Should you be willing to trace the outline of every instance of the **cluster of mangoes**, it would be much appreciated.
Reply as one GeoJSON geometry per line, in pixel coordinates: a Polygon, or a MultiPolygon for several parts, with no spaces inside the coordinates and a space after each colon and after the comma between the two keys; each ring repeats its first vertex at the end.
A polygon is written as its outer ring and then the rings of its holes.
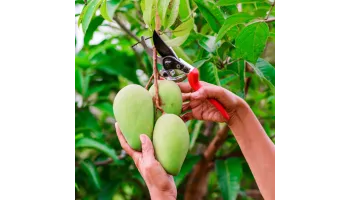
{"type": "Polygon", "coordinates": [[[156,108],[155,103],[153,100],[155,95],[155,86],[153,85],[148,91],[144,88],[138,85],[128,85],[118,92],[114,100],[113,108],[115,117],[124,136],[129,145],[135,150],[140,151],[141,149],[141,142],[139,138],[141,134],[146,134],[153,142],[155,156],[167,173],[175,176],[179,173],[188,151],[189,147],[189,134],[186,125],[179,116],[181,114],[182,106],[182,97],[180,89],[177,84],[171,81],[163,80],[158,80],[158,86],[159,96],[161,100],[161,106],[164,111],[164,114],[156,108]]]}

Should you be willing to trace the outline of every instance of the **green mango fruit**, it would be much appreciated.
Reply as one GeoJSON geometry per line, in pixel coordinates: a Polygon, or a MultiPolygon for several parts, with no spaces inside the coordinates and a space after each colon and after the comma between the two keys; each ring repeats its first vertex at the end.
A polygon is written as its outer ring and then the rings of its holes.
{"type": "Polygon", "coordinates": [[[152,97],[148,91],[144,88],[138,85],[133,84],[125,87],[119,91],[114,100],[113,107],[114,115],[117,122],[128,144],[135,150],[141,151],[141,142],[139,138],[140,134],[145,134],[152,138],[152,133],[154,125],[154,108],[153,104],[152,97]]]}
{"type": "Polygon", "coordinates": [[[156,157],[167,173],[175,176],[179,173],[186,156],[188,152],[190,143],[190,139],[187,127],[180,117],[174,114],[163,114],[157,121],[154,128],[153,137],[153,144],[156,157]]]}
{"type": "MultiPolygon", "coordinates": [[[[179,115],[181,114],[182,106],[182,95],[181,91],[179,87],[175,82],[166,80],[162,80],[158,81],[158,91],[161,101],[161,106],[165,113],[179,115]]],[[[152,96],[155,96],[155,87],[153,84],[149,90],[152,96]]],[[[155,118],[156,120],[162,115],[161,111],[157,110],[155,118]]]]}

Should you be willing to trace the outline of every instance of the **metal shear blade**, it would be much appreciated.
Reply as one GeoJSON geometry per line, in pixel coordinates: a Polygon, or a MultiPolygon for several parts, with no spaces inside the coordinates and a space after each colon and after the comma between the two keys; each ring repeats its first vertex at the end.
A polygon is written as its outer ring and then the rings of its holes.
{"type": "Polygon", "coordinates": [[[177,57],[174,51],[169,47],[166,44],[161,38],[156,31],[153,31],[153,41],[156,48],[159,54],[163,57],[169,56],[173,56],[173,57],[177,58],[177,57]]]}

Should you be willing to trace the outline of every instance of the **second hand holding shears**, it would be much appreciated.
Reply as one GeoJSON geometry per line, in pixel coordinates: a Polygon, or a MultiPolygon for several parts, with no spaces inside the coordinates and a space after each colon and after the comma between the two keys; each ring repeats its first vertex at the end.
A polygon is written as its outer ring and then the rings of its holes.
{"type": "MultiPolygon", "coordinates": [[[[155,30],[153,33],[153,42],[156,48],[156,49],[160,56],[157,56],[157,63],[161,64],[165,68],[160,71],[160,76],[164,77],[167,80],[175,81],[176,82],[180,82],[187,78],[190,85],[194,91],[199,90],[202,86],[199,81],[199,73],[198,69],[192,66],[182,59],[177,57],[175,53],[161,38],[155,30]],[[180,70],[185,73],[175,76],[176,73],[175,70],[180,70]]],[[[229,116],[224,108],[217,100],[213,99],[208,99],[220,112],[225,119],[229,121],[229,116]]],[[[145,49],[149,56],[153,57],[153,50],[147,47],[144,37],[141,37],[141,44],[145,49]]]]}

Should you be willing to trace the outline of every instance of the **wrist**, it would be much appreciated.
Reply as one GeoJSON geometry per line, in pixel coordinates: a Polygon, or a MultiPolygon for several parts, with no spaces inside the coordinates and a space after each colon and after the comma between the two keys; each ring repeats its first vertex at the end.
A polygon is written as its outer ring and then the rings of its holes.
{"type": "Polygon", "coordinates": [[[243,120],[247,114],[248,114],[251,109],[247,102],[241,98],[239,97],[238,97],[236,102],[235,103],[235,109],[230,113],[229,114],[230,118],[227,124],[231,128],[236,125],[244,122],[243,120]]]}
{"type": "Polygon", "coordinates": [[[175,194],[170,191],[161,191],[158,189],[150,189],[150,194],[151,200],[176,200],[176,192],[175,194]]]}

